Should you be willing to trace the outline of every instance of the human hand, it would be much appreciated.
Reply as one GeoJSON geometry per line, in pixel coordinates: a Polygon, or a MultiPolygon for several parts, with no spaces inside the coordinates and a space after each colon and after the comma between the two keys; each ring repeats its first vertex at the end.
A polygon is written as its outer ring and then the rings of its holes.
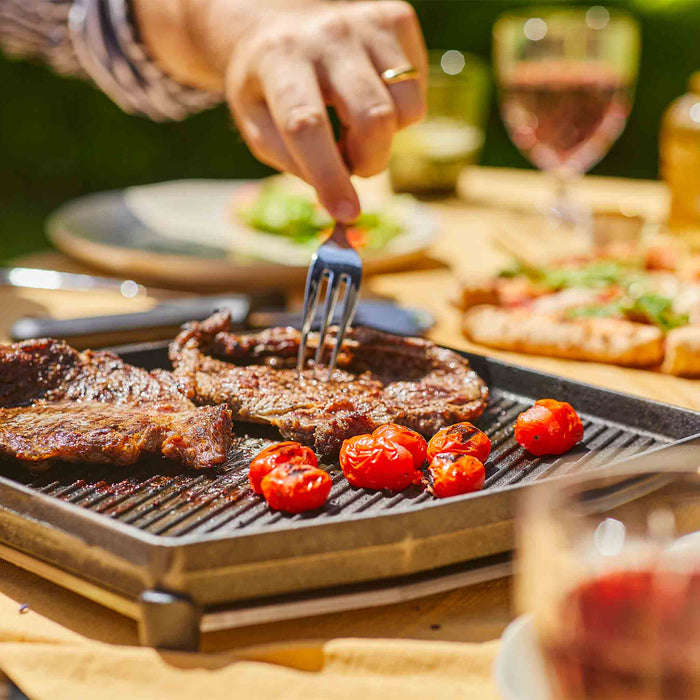
{"type": "MultiPolygon", "coordinates": [[[[270,166],[298,175],[315,187],[322,203],[337,220],[351,223],[359,214],[359,201],[350,180],[350,172],[363,176],[373,175],[386,167],[394,131],[422,119],[425,109],[426,53],[419,25],[411,5],[399,0],[371,2],[330,2],[323,0],[157,0],[181,3],[175,12],[186,31],[176,54],[172,38],[168,49],[162,23],[141,28],[157,57],[176,77],[203,87],[222,87],[239,129],[255,156],[270,166]],[[419,71],[418,78],[386,86],[380,76],[384,70],[412,67],[419,71]],[[343,146],[336,145],[326,106],[332,104],[343,126],[343,146]]],[[[154,0],[140,0],[135,4],[140,25],[147,19],[154,0]]]]}

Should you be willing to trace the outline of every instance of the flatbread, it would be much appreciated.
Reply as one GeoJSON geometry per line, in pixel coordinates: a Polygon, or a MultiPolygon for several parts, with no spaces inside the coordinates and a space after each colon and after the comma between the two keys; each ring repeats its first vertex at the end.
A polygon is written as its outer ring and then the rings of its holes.
{"type": "Polygon", "coordinates": [[[526,353],[581,360],[595,361],[633,367],[648,367],[660,364],[664,356],[664,335],[657,327],[623,320],[606,318],[587,318],[567,320],[541,314],[533,314],[529,309],[506,309],[491,305],[477,305],[466,311],[463,320],[463,330],[473,341],[497,348],[526,353]]]}
{"type": "Polygon", "coordinates": [[[700,325],[688,325],[670,331],[666,337],[666,356],[661,370],[673,375],[689,377],[700,377],[700,325]]]}

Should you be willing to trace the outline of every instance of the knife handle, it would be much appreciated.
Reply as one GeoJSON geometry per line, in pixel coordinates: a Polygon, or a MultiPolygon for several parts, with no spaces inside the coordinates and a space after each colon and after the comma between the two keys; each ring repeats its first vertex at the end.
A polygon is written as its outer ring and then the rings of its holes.
{"type": "Polygon", "coordinates": [[[233,326],[241,326],[246,322],[250,308],[250,300],[242,294],[212,297],[198,297],[160,304],[144,312],[66,319],[40,318],[22,318],[11,327],[11,336],[14,341],[47,337],[62,339],[77,348],[96,347],[138,341],[160,340],[173,337],[184,323],[195,320],[203,320],[219,309],[226,308],[230,311],[233,326]]]}

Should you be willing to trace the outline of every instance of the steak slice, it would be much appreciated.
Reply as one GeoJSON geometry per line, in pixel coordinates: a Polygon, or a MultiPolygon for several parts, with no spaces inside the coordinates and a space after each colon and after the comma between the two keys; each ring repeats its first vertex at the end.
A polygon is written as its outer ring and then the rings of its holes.
{"type": "MultiPolygon", "coordinates": [[[[228,332],[230,319],[226,312],[220,312],[203,322],[189,324],[171,345],[170,354],[178,381],[192,389],[196,403],[228,403],[236,420],[275,425],[285,438],[311,445],[320,455],[336,454],[345,438],[369,432],[381,424],[395,422],[413,429],[428,437],[447,425],[481,416],[488,399],[488,389],[463,356],[422,339],[398,337],[365,328],[355,328],[348,331],[338,358],[338,365],[328,382],[317,379],[312,368],[303,370],[301,378],[294,367],[300,340],[299,332],[290,328],[277,328],[249,335],[238,335],[228,332]]],[[[308,352],[314,353],[318,338],[311,335],[308,352]]]]}
{"type": "Polygon", "coordinates": [[[39,463],[54,459],[71,462],[104,463],[118,465],[129,465],[135,463],[143,452],[159,453],[188,467],[203,468],[219,464],[225,460],[231,435],[230,413],[222,406],[214,406],[175,410],[166,404],[115,407],[104,403],[91,401],[86,403],[65,402],[51,403],[39,402],[28,407],[0,408],[0,454],[28,462],[39,463]]]}
{"type": "Polygon", "coordinates": [[[180,385],[171,373],[161,370],[147,371],[125,363],[119,356],[111,352],[87,350],[81,353],[63,342],[55,339],[35,339],[0,347],[0,406],[13,406],[25,404],[40,399],[51,401],[96,401],[113,404],[141,405],[164,401],[175,407],[186,409],[193,408],[186,387],[180,385]]]}
{"type": "Polygon", "coordinates": [[[131,366],[112,353],[87,351],[80,353],[59,340],[38,339],[0,347],[0,454],[42,466],[54,459],[123,465],[133,464],[143,452],[159,453],[188,467],[205,468],[224,462],[232,436],[231,415],[226,406],[196,407],[187,397],[185,387],[169,372],[158,370],[150,372],[131,366]]]}

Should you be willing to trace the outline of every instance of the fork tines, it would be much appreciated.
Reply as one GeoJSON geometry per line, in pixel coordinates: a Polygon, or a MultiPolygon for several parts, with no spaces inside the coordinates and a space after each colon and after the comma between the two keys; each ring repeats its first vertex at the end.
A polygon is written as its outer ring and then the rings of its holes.
{"type": "Polygon", "coordinates": [[[346,331],[351,324],[357,307],[362,273],[362,263],[357,251],[352,247],[347,238],[345,225],[336,223],[331,235],[313,255],[306,282],[305,295],[297,369],[301,372],[305,365],[308,336],[315,319],[322,291],[325,285],[325,296],[317,347],[313,367],[318,368],[322,362],[328,329],[334,316],[342,290],[344,290],[339,324],[326,375],[327,380],[335,366],[346,331]]]}

